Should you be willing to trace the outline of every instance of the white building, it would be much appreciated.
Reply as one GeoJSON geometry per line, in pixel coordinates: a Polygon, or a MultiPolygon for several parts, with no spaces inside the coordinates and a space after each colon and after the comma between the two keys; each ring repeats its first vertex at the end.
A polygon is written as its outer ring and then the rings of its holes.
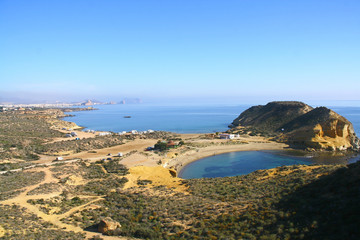
{"type": "Polygon", "coordinates": [[[100,131],[99,136],[104,136],[111,135],[111,133],[109,132],[101,132],[100,131]]]}
{"type": "Polygon", "coordinates": [[[233,134],[220,134],[220,139],[234,139],[235,137],[235,135],[233,134]]]}

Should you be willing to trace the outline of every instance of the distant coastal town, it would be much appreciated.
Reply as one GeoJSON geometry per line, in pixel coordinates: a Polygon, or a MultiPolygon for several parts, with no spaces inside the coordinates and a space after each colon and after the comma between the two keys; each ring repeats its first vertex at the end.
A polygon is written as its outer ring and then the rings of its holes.
{"type": "Polygon", "coordinates": [[[68,103],[64,102],[46,103],[20,103],[4,102],[0,102],[0,112],[11,110],[26,110],[21,108],[60,108],[64,107],[83,106],[105,105],[127,104],[138,104],[142,103],[142,100],[138,98],[126,98],[120,101],[114,101],[104,102],[96,100],[92,100],[88,99],[84,101],[78,102],[74,102],[68,103]]]}

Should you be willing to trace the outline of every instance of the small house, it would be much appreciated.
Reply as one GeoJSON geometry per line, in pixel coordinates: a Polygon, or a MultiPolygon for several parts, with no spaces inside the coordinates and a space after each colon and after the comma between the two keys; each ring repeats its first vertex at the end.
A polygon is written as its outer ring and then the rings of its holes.
{"type": "Polygon", "coordinates": [[[122,157],[123,155],[122,151],[121,153],[120,151],[117,155],[118,157],[122,157]]]}
{"type": "Polygon", "coordinates": [[[235,137],[235,135],[233,134],[221,134],[219,135],[220,139],[234,139],[235,137]]]}
{"type": "Polygon", "coordinates": [[[56,157],[56,160],[59,161],[63,160],[63,157],[56,157]]]}
{"type": "Polygon", "coordinates": [[[72,137],[78,136],[77,135],[77,133],[76,132],[72,132],[70,133],[72,137]]]}

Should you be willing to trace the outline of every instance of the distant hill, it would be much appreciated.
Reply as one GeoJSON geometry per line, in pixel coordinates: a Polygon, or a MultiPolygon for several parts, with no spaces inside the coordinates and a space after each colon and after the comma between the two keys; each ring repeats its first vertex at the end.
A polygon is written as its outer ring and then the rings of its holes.
{"type": "Polygon", "coordinates": [[[288,143],[294,147],[333,150],[359,149],[359,140],[356,136],[351,122],[328,108],[324,107],[313,108],[305,103],[293,101],[285,101],[283,102],[271,102],[265,105],[254,106],[241,113],[239,117],[234,120],[230,126],[233,132],[238,131],[253,134],[261,134],[265,136],[273,136],[275,140],[288,143]]]}

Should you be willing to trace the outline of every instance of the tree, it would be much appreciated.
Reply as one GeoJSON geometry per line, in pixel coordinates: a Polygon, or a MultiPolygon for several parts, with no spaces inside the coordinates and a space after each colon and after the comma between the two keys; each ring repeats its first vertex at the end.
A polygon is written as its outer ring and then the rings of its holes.
{"type": "Polygon", "coordinates": [[[154,146],[155,151],[156,150],[163,151],[167,150],[167,143],[165,142],[163,142],[159,140],[154,146]]]}

